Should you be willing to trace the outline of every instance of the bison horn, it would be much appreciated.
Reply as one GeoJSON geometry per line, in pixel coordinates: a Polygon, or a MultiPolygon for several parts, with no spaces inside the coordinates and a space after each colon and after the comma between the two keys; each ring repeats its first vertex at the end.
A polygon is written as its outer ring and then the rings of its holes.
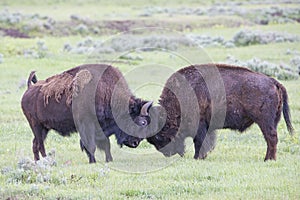
{"type": "Polygon", "coordinates": [[[144,116],[148,116],[149,115],[148,111],[151,106],[152,106],[153,102],[154,101],[150,101],[148,102],[142,106],[141,110],[140,115],[144,116]]]}

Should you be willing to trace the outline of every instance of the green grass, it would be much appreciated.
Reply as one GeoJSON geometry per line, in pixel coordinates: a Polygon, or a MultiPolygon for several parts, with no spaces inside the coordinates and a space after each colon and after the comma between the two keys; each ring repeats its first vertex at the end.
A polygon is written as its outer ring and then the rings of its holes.
{"type": "MultiPolygon", "coordinates": [[[[43,175],[47,175],[51,178],[44,182],[36,181],[37,172],[19,172],[17,166],[19,161],[24,158],[33,158],[31,147],[33,135],[21,110],[20,101],[26,87],[19,87],[26,80],[31,70],[37,70],[37,75],[40,80],[73,67],[88,62],[88,57],[81,55],[76,55],[62,52],[63,44],[67,43],[74,44],[83,39],[79,36],[61,37],[53,37],[45,36],[41,38],[19,39],[1,37],[0,44],[0,53],[4,55],[4,61],[0,65],[0,199],[155,199],[300,199],[300,138],[298,130],[300,130],[300,92],[299,88],[300,80],[286,81],[281,82],[287,89],[288,93],[293,125],[296,131],[292,138],[288,133],[283,119],[278,126],[279,143],[278,144],[277,161],[264,162],[266,144],[259,128],[255,125],[242,134],[227,130],[219,130],[217,145],[205,160],[194,160],[192,140],[188,138],[186,148],[187,152],[183,158],[176,156],[167,159],[144,140],[136,150],[125,147],[121,149],[116,145],[115,137],[111,137],[113,162],[108,164],[104,163],[104,153],[97,150],[96,157],[98,164],[89,165],[87,157],[80,149],[78,134],[74,133],[71,137],[63,138],[51,130],[46,141],[46,149],[48,153],[53,148],[56,154],[55,158],[57,165],[43,171],[43,175]],[[46,57],[40,59],[24,58],[23,49],[36,48],[36,43],[39,39],[45,41],[48,51],[46,57]]],[[[188,56],[191,61],[222,62],[229,54],[240,60],[246,60],[255,57],[275,63],[288,62],[295,55],[286,55],[287,49],[300,51],[300,42],[249,46],[229,49],[213,47],[207,48],[203,51],[192,49],[181,49],[180,54],[188,56]]],[[[6,1],[10,8],[30,13],[32,7],[39,8],[38,12],[56,16],[58,20],[66,19],[77,11],[74,6],[85,16],[90,13],[90,17],[100,19],[112,10],[122,13],[133,10],[129,17],[135,17],[142,5],[128,7],[106,3],[104,7],[109,9],[96,7],[91,3],[81,5],[82,1],[76,0],[73,6],[64,1],[57,1],[60,6],[55,12],[53,4],[48,10],[49,1],[47,5],[39,5],[37,1],[31,0],[25,6],[21,5],[20,1],[6,1]],[[104,11],[98,14],[98,10],[104,11]]],[[[115,64],[125,75],[142,66],[165,66],[174,71],[181,67],[189,65],[187,61],[166,52],[139,52],[144,60],[115,64]]],[[[254,26],[234,28],[220,26],[191,30],[196,34],[207,34],[213,36],[222,36],[228,40],[239,30],[243,28],[286,32],[300,36],[299,24],[288,24],[278,25],[274,24],[267,26],[254,26]]],[[[161,88],[160,86],[138,88],[134,91],[137,96],[157,101],[161,88]]],[[[132,89],[145,78],[141,76],[134,80],[128,79],[129,84],[132,89]]],[[[181,0],[172,2],[172,7],[179,7],[181,0]]],[[[165,2],[150,1],[157,5],[166,6],[165,2]]],[[[175,20],[192,20],[197,20],[182,16],[175,20]]],[[[164,72],[162,83],[168,78],[169,73],[164,72]]],[[[105,39],[111,37],[107,35],[100,35],[98,39],[105,39]]],[[[116,58],[120,54],[111,54],[108,58],[116,58]]],[[[190,1],[189,6],[194,6],[196,1],[190,1]]],[[[150,20],[159,20],[157,16],[150,20]]]]}

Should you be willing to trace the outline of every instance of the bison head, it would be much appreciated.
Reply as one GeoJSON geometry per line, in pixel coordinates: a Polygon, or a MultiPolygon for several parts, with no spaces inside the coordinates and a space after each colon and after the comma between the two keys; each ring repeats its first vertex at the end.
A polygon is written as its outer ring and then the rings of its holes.
{"type": "Polygon", "coordinates": [[[178,133],[178,127],[173,125],[169,119],[168,120],[167,114],[162,106],[155,106],[150,109],[149,116],[149,120],[150,124],[152,127],[148,132],[146,136],[147,140],[150,144],[154,145],[156,149],[168,157],[174,155],[178,153],[181,156],[183,156],[185,147],[184,143],[184,139],[180,138],[180,135],[176,134],[178,133]]]}
{"type": "MultiPolygon", "coordinates": [[[[118,129],[115,134],[117,139],[118,144],[122,146],[123,144],[127,146],[132,148],[136,148],[139,145],[140,141],[144,139],[143,134],[141,134],[142,129],[147,126],[150,122],[149,112],[149,108],[152,106],[152,102],[143,101],[139,99],[135,99],[130,101],[129,105],[129,114],[131,119],[137,126],[135,127],[131,127],[132,123],[128,123],[128,126],[124,126],[124,122],[119,120],[122,124],[117,124],[122,126],[123,127],[118,127],[118,129]],[[136,128],[133,131],[132,128],[136,128]]],[[[128,115],[128,113],[126,114],[123,115],[128,115]]]]}
{"type": "MultiPolygon", "coordinates": [[[[166,134],[162,133],[164,132],[159,132],[159,133],[151,137],[147,138],[147,140],[149,143],[154,145],[156,149],[162,153],[163,153],[164,156],[168,157],[178,154],[181,156],[185,155],[184,154],[185,145],[184,144],[184,139],[178,138],[180,137],[175,137],[169,134],[174,131],[168,129],[168,133],[166,134]]],[[[177,130],[176,133],[174,130],[175,134],[176,134],[177,130]]]]}

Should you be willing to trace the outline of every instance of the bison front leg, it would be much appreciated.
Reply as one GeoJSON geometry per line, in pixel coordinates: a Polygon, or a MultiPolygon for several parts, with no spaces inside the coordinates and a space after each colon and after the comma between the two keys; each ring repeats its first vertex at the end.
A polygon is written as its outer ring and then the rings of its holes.
{"type": "Polygon", "coordinates": [[[216,134],[214,131],[210,132],[207,133],[207,132],[206,128],[199,128],[198,132],[193,141],[194,141],[195,152],[194,157],[196,159],[204,159],[207,157],[208,153],[212,151],[214,149],[216,142],[216,134]]]}
{"type": "Polygon", "coordinates": [[[216,142],[216,135],[215,131],[212,131],[207,133],[205,138],[200,149],[199,158],[202,158],[203,159],[207,157],[208,153],[209,153],[215,148],[216,142]]]}
{"type": "Polygon", "coordinates": [[[81,139],[80,140],[80,146],[82,151],[85,151],[89,159],[89,163],[96,163],[96,160],[94,155],[90,153],[86,147],[84,145],[81,139]]]}
{"type": "Polygon", "coordinates": [[[193,143],[194,141],[194,146],[195,150],[194,159],[203,159],[208,155],[201,155],[200,157],[200,150],[203,142],[206,136],[206,131],[202,130],[200,130],[194,138],[193,143]]]}
{"type": "Polygon", "coordinates": [[[97,144],[98,148],[104,151],[105,153],[106,158],[106,162],[110,162],[113,161],[113,160],[110,149],[111,149],[110,142],[109,138],[106,138],[105,136],[105,138],[101,140],[97,140],[97,144]]]}
{"type": "Polygon", "coordinates": [[[96,161],[94,154],[95,155],[96,148],[95,137],[95,128],[93,124],[85,123],[81,122],[77,127],[80,134],[80,141],[81,149],[85,151],[89,159],[89,163],[95,163],[96,161]]]}

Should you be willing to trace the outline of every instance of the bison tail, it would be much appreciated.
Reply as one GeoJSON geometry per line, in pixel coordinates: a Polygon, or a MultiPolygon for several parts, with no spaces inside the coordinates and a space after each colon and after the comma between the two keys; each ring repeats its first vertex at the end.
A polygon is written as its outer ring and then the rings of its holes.
{"type": "Polygon", "coordinates": [[[279,87],[281,91],[283,99],[283,114],[287,127],[288,130],[290,134],[293,134],[294,130],[294,129],[291,122],[291,118],[290,111],[288,103],[288,95],[286,90],[284,86],[277,82],[277,87],[279,87]]]}
{"type": "Polygon", "coordinates": [[[28,89],[31,85],[31,82],[36,83],[37,82],[37,78],[35,74],[35,71],[32,71],[29,76],[27,83],[28,89]]]}

